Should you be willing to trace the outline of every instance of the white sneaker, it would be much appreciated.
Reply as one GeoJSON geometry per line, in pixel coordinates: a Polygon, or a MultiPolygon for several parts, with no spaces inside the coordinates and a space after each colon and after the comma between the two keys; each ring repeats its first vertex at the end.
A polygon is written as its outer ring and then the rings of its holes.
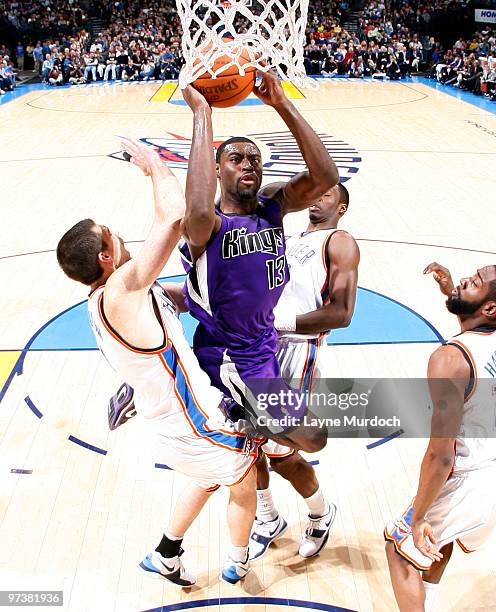
{"type": "Polygon", "coordinates": [[[196,584],[196,577],[186,571],[180,559],[181,554],[184,552],[181,548],[179,555],[171,558],[166,558],[156,551],[153,551],[147,555],[139,565],[145,571],[160,575],[171,582],[179,586],[186,588],[196,584]]]}
{"type": "Polygon", "coordinates": [[[278,516],[276,519],[266,522],[256,519],[251,534],[249,544],[249,559],[253,560],[261,558],[267,551],[272,542],[283,535],[288,526],[286,521],[282,517],[278,516]]]}
{"type": "Polygon", "coordinates": [[[220,575],[220,579],[231,584],[235,584],[241,580],[246,576],[250,569],[249,565],[249,561],[248,556],[244,562],[239,562],[235,561],[228,557],[224,564],[222,571],[220,575]]]}
{"type": "Polygon", "coordinates": [[[301,541],[299,549],[299,555],[305,558],[313,557],[318,554],[325,545],[328,539],[330,530],[336,515],[337,509],[335,503],[330,503],[330,507],[327,513],[320,517],[313,517],[309,514],[309,521],[304,535],[301,541]]]}

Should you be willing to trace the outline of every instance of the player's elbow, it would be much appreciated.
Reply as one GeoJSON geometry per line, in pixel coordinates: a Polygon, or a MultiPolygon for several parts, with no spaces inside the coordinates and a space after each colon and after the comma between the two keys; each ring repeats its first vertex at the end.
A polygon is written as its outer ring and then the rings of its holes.
{"type": "Polygon", "coordinates": [[[353,313],[346,310],[343,310],[341,314],[339,321],[340,325],[338,326],[341,328],[345,328],[349,326],[351,322],[353,313]]]}
{"type": "Polygon", "coordinates": [[[202,247],[207,243],[211,236],[214,228],[215,220],[215,216],[210,212],[206,210],[192,210],[187,210],[183,220],[183,230],[189,243],[193,246],[202,247]]]}
{"type": "Polygon", "coordinates": [[[353,313],[343,309],[336,312],[330,312],[331,316],[329,318],[328,325],[324,324],[324,331],[331,329],[336,329],[345,328],[349,326],[351,322],[353,313]]]}

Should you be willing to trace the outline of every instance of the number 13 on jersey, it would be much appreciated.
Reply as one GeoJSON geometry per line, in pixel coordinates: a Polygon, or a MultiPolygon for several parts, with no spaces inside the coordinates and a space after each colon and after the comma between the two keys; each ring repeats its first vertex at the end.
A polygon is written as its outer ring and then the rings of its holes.
{"type": "Polygon", "coordinates": [[[266,262],[268,277],[268,282],[269,290],[276,288],[284,284],[285,280],[286,272],[286,259],[285,254],[274,259],[268,260],[266,262]]]}

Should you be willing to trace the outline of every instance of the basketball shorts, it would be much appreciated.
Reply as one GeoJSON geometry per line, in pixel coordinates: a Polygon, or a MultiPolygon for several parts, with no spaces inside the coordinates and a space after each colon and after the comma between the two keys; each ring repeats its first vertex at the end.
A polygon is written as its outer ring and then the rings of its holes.
{"type": "Polygon", "coordinates": [[[208,421],[208,433],[215,433],[215,441],[211,435],[202,436],[194,432],[181,436],[171,436],[165,431],[159,427],[150,427],[154,443],[154,456],[157,462],[165,464],[170,468],[190,478],[202,489],[213,491],[221,486],[231,486],[241,482],[248,473],[258,458],[260,445],[267,439],[263,437],[257,438],[249,437],[240,431],[241,428],[220,416],[208,421]]]}
{"type": "MultiPolygon", "coordinates": [[[[436,547],[440,549],[447,544],[456,541],[465,553],[473,552],[483,544],[496,526],[496,489],[494,485],[496,477],[496,466],[453,475],[445,484],[440,494],[426,514],[426,520],[432,525],[433,533],[437,541],[436,547]]],[[[419,570],[424,571],[430,568],[432,561],[426,557],[415,547],[411,530],[411,521],[415,499],[396,520],[389,521],[384,531],[385,540],[393,542],[397,553],[419,570]]]]}
{"type": "Polygon", "coordinates": [[[322,375],[322,366],[320,356],[323,352],[319,350],[326,338],[316,338],[302,339],[290,337],[281,337],[278,342],[277,353],[277,357],[280,367],[282,377],[290,383],[297,383],[301,391],[311,392],[312,384],[314,378],[320,378],[322,375]]]}
{"type": "Polygon", "coordinates": [[[266,456],[269,458],[282,458],[287,457],[293,455],[296,451],[292,448],[278,443],[274,441],[269,439],[263,444],[261,448],[266,456]]]}
{"type": "Polygon", "coordinates": [[[281,376],[279,365],[275,354],[269,351],[255,355],[249,350],[237,351],[216,346],[195,347],[195,353],[203,370],[208,374],[213,385],[245,410],[242,417],[247,419],[257,431],[279,434],[295,427],[308,411],[304,396],[298,389],[292,389],[281,376]],[[270,396],[274,401],[267,401],[270,396]]]}

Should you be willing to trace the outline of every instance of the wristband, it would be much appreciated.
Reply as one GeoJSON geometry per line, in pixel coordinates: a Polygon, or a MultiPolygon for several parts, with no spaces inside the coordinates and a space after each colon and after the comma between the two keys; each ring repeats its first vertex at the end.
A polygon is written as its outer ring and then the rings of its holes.
{"type": "Polygon", "coordinates": [[[274,326],[277,331],[284,332],[296,332],[296,312],[280,312],[280,308],[278,311],[274,312],[275,316],[274,322],[274,326]]]}

